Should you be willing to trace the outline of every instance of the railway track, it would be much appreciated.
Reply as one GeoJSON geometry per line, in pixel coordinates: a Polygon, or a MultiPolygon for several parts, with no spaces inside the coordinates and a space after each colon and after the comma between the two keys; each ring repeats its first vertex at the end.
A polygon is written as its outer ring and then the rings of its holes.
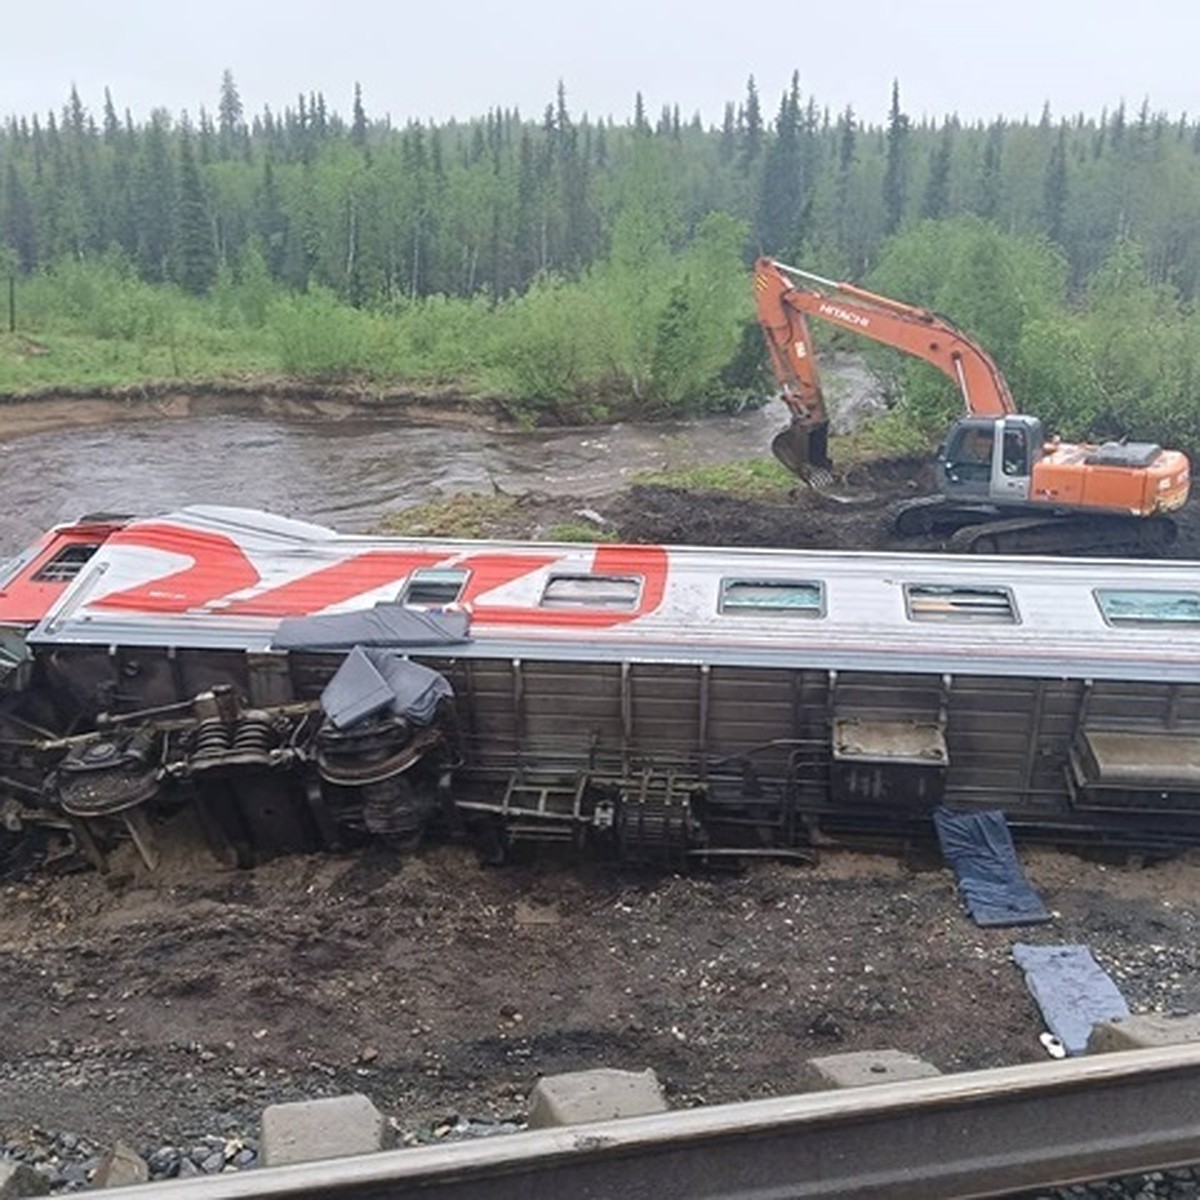
{"type": "Polygon", "coordinates": [[[1178,1046],[760,1101],[505,1136],[448,1146],[414,1149],[109,1192],[113,1200],[171,1194],[202,1200],[399,1200],[435,1195],[441,1200],[521,1200],[540,1195],[666,1200],[753,1200],[834,1197],[850,1200],[946,1200],[1002,1196],[1190,1164],[1200,1160],[1200,1046],[1178,1046]]]}

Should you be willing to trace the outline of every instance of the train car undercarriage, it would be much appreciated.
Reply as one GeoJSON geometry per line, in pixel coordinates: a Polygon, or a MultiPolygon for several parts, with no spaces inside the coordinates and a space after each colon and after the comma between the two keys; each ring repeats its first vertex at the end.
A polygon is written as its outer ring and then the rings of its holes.
{"type": "Polygon", "coordinates": [[[262,653],[64,648],[25,666],[29,678],[0,705],[0,868],[83,858],[103,870],[114,847],[130,841],[151,868],[176,817],[187,813],[219,860],[244,866],[281,853],[347,849],[374,842],[404,851],[431,839],[471,840],[488,862],[543,849],[668,868],[769,855],[805,858],[823,839],[932,836],[932,810],[1001,808],[1020,836],[1063,844],[1097,843],[1163,854],[1200,841],[1200,685],[828,670],[674,662],[529,660],[488,654],[410,657],[399,651],[262,653]]]}

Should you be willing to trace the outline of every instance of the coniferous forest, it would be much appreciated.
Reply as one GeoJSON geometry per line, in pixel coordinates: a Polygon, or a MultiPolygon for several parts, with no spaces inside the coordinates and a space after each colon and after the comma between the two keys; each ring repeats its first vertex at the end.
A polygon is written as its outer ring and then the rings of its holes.
{"type": "MultiPolygon", "coordinates": [[[[760,96],[752,78],[715,127],[672,107],[647,113],[639,96],[623,122],[575,113],[563,87],[537,117],[499,107],[475,119],[435,125],[377,119],[357,88],[347,116],[313,93],[278,111],[248,114],[227,71],[208,110],[135,122],[107,92],[94,112],[73,88],[61,112],[7,117],[0,135],[0,273],[16,281],[0,344],[0,392],[287,376],[381,388],[440,385],[503,398],[529,420],[691,413],[745,402],[766,392],[747,267],[760,252],[945,313],[988,347],[1006,372],[1019,404],[1068,436],[1129,434],[1200,448],[1200,120],[1141,107],[1064,117],[1046,110],[1038,121],[912,121],[895,84],[885,125],[865,125],[852,110],[832,113],[794,79],[781,96],[760,96]]],[[[958,403],[951,388],[926,366],[817,332],[822,347],[861,349],[894,385],[896,434],[932,435],[958,403]]]]}

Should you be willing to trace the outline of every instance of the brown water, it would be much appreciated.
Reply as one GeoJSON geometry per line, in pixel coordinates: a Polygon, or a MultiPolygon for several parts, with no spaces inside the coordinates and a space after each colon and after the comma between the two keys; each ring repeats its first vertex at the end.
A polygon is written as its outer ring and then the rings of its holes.
{"type": "Polygon", "coordinates": [[[786,409],[776,401],[764,408],[736,416],[652,426],[616,425],[583,429],[508,433],[393,425],[380,421],[318,421],[230,415],[145,421],[30,435],[0,443],[0,553],[14,551],[47,526],[96,511],[149,515],[192,503],[237,504],[315,521],[348,532],[368,532],[384,514],[461,492],[545,493],[589,498],[611,492],[637,472],[767,455],[772,435],[786,422],[786,409]]]}

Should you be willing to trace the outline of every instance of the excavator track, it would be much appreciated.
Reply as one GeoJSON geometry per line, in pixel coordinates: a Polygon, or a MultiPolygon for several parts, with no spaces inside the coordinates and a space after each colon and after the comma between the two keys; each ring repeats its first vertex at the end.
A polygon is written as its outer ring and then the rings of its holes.
{"type": "Polygon", "coordinates": [[[943,548],[951,552],[982,554],[1072,554],[1149,556],[1161,551],[1176,541],[1177,529],[1173,518],[1163,515],[1146,518],[1116,514],[1017,512],[992,505],[956,503],[938,495],[907,500],[893,511],[893,528],[899,537],[937,537],[943,539],[943,548]]]}
{"type": "Polygon", "coordinates": [[[901,537],[921,537],[935,535],[949,535],[965,526],[975,526],[999,519],[1001,514],[993,505],[965,505],[948,501],[940,495],[930,495],[904,501],[892,510],[892,521],[896,534],[901,537]]]}
{"type": "Polygon", "coordinates": [[[982,554],[1033,554],[1152,555],[1161,551],[1175,541],[1177,534],[1175,522],[1167,516],[1140,518],[1131,516],[1078,514],[1063,516],[1028,516],[968,525],[956,530],[946,541],[946,548],[952,552],[982,554]]]}

